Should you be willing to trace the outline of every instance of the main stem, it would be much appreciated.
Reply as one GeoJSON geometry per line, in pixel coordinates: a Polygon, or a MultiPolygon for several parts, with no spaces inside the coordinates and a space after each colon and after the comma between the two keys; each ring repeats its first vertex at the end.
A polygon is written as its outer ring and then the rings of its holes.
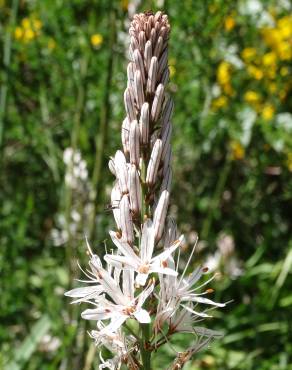
{"type": "MultiPolygon", "coordinates": [[[[148,350],[149,344],[150,332],[151,324],[140,324],[141,332],[140,348],[143,370],[151,370],[151,351],[148,350]]],[[[142,154],[141,176],[140,174],[141,182],[141,190],[142,188],[141,195],[142,199],[141,200],[141,225],[143,224],[145,215],[147,214],[146,195],[146,187],[145,183],[146,179],[146,156],[144,150],[142,154]]]]}

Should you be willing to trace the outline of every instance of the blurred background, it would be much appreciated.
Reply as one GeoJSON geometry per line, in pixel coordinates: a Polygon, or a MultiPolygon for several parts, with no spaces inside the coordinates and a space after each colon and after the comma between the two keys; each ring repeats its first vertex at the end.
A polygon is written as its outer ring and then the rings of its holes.
{"type": "MultiPolygon", "coordinates": [[[[226,336],[195,357],[185,369],[235,369],[280,370],[292,369],[292,282],[291,275],[292,257],[291,224],[292,120],[291,81],[292,59],[292,8],[289,0],[191,0],[179,1],[39,0],[0,0],[0,138],[1,192],[0,199],[1,251],[0,260],[1,286],[0,369],[17,370],[98,369],[98,356],[87,333],[91,326],[79,319],[81,307],[72,307],[63,295],[80,275],[77,260],[84,266],[88,263],[83,239],[86,233],[95,251],[101,254],[114,220],[108,207],[113,178],[107,167],[107,161],[121,145],[120,130],[124,115],[123,94],[126,84],[126,73],[129,18],[137,11],[163,9],[169,16],[172,27],[169,64],[171,79],[169,89],[175,102],[173,145],[173,163],[174,177],[171,212],[186,237],[185,256],[189,254],[198,233],[200,238],[193,266],[204,261],[211,270],[220,272],[212,286],[215,290],[214,299],[220,301],[234,300],[226,308],[214,313],[215,318],[206,323],[210,328],[223,331],[226,336]]],[[[168,346],[155,361],[155,369],[164,369],[175,353],[168,346]]],[[[185,337],[180,337],[174,348],[182,351],[187,345],[185,337]]]]}

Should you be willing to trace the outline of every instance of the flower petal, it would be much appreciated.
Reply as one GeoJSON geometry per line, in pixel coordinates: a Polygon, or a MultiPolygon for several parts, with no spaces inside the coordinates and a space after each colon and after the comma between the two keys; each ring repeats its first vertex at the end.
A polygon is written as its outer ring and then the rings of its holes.
{"type": "Polygon", "coordinates": [[[134,317],[141,323],[150,323],[151,321],[151,319],[149,314],[146,310],[141,308],[133,313],[134,317]]]}
{"type": "Polygon", "coordinates": [[[119,250],[124,256],[128,257],[133,260],[139,265],[140,264],[140,260],[128,243],[122,241],[118,239],[115,232],[114,231],[110,231],[109,233],[113,242],[119,250]]]}
{"type": "Polygon", "coordinates": [[[110,264],[122,270],[125,269],[135,269],[136,266],[134,262],[133,264],[133,261],[129,259],[129,257],[122,256],[111,254],[107,254],[104,256],[104,260],[110,264]]]}
{"type": "Polygon", "coordinates": [[[153,252],[154,248],[154,241],[155,243],[154,236],[154,231],[153,224],[151,220],[152,219],[147,219],[143,226],[141,242],[141,251],[140,249],[141,260],[145,263],[149,263],[152,257],[153,252]]]}
{"type": "Polygon", "coordinates": [[[103,320],[111,318],[114,314],[115,313],[112,308],[106,307],[102,307],[100,308],[92,309],[88,309],[84,311],[81,313],[81,317],[86,320],[103,320]]]}
{"type": "Polygon", "coordinates": [[[144,286],[146,282],[149,275],[150,274],[146,273],[148,274],[138,273],[136,277],[136,283],[141,286],[144,286]]]}

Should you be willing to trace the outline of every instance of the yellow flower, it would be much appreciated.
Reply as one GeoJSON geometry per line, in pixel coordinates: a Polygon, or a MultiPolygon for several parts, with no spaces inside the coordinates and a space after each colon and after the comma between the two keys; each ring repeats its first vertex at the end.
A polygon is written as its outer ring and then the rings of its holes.
{"type": "Polygon", "coordinates": [[[275,65],[277,60],[277,56],[274,52],[270,52],[265,54],[264,55],[262,61],[263,61],[263,65],[267,67],[269,67],[275,65]]]}
{"type": "Polygon", "coordinates": [[[288,39],[292,37],[292,17],[291,15],[289,16],[285,16],[281,18],[277,21],[277,28],[279,29],[280,33],[284,39],[288,39]]]}
{"type": "Polygon", "coordinates": [[[264,74],[262,70],[257,67],[256,67],[253,65],[249,65],[247,68],[247,72],[248,72],[250,76],[257,80],[261,80],[263,78],[264,74]]]}
{"type": "Polygon", "coordinates": [[[49,50],[51,50],[55,49],[56,45],[56,43],[54,39],[52,38],[51,37],[48,41],[48,45],[47,46],[49,50]]]}
{"type": "Polygon", "coordinates": [[[42,22],[38,19],[34,19],[32,25],[34,26],[32,27],[35,31],[39,31],[42,27],[42,22]]]}
{"type": "Polygon", "coordinates": [[[170,77],[173,77],[174,76],[176,72],[176,68],[172,65],[169,65],[169,69],[170,77]]]}
{"type": "Polygon", "coordinates": [[[269,77],[267,78],[274,79],[275,79],[277,74],[277,70],[276,65],[274,65],[270,66],[266,71],[266,75],[269,77]]]}
{"type": "Polygon", "coordinates": [[[277,91],[277,87],[276,83],[273,82],[269,84],[268,87],[269,92],[274,93],[277,91]]]}
{"type": "Polygon", "coordinates": [[[128,10],[129,0],[121,0],[121,6],[124,11],[127,11],[128,10]]]}
{"type": "Polygon", "coordinates": [[[100,46],[101,45],[103,41],[103,37],[102,35],[97,33],[98,34],[93,34],[91,37],[91,42],[92,46],[96,48],[100,46]]]}
{"type": "Polygon", "coordinates": [[[215,110],[219,109],[226,106],[228,102],[228,100],[226,96],[222,95],[221,96],[213,100],[212,105],[215,110]]]}
{"type": "Polygon", "coordinates": [[[257,53],[255,48],[249,47],[245,48],[244,48],[241,54],[242,57],[244,61],[249,61],[253,60],[257,53]]]}
{"type": "Polygon", "coordinates": [[[280,60],[288,60],[292,59],[292,47],[291,42],[287,41],[282,41],[284,42],[279,43],[277,47],[277,52],[279,56],[280,60]]]}
{"type": "Polygon", "coordinates": [[[278,92],[280,100],[283,102],[287,97],[288,93],[290,89],[290,88],[289,84],[285,84],[284,87],[282,84],[282,87],[280,91],[278,92]]]}
{"type": "Polygon", "coordinates": [[[19,27],[19,26],[15,28],[14,35],[15,39],[20,40],[23,36],[23,31],[22,27],[19,27]]]}
{"type": "Polygon", "coordinates": [[[249,103],[253,104],[254,103],[258,103],[260,100],[261,99],[259,94],[257,92],[250,90],[248,90],[244,95],[244,100],[249,103]]]}
{"type": "Polygon", "coordinates": [[[236,160],[240,160],[244,158],[245,153],[245,149],[244,148],[239,141],[231,141],[230,145],[231,151],[231,155],[232,159],[236,160]]]}
{"type": "Polygon", "coordinates": [[[222,61],[219,65],[217,71],[217,79],[219,84],[222,85],[226,84],[230,82],[231,74],[231,67],[230,63],[226,62],[227,61],[222,61]]]}
{"type": "Polygon", "coordinates": [[[222,88],[225,94],[229,95],[230,96],[234,96],[234,89],[232,87],[230,83],[228,83],[224,85],[223,84],[222,88]]]}
{"type": "Polygon", "coordinates": [[[28,42],[34,39],[36,35],[34,31],[32,29],[28,28],[26,29],[24,29],[23,40],[26,42],[28,42]]]}
{"type": "Polygon", "coordinates": [[[265,41],[267,45],[274,49],[278,47],[277,46],[282,40],[282,36],[278,29],[272,28],[263,28],[262,30],[262,34],[265,41]]]}
{"type": "Polygon", "coordinates": [[[267,104],[263,107],[262,114],[261,114],[263,119],[267,121],[271,120],[273,118],[275,111],[275,110],[274,106],[268,103],[269,104],[267,104]]]}
{"type": "Polygon", "coordinates": [[[31,27],[31,20],[28,18],[23,18],[21,22],[22,27],[25,29],[30,29],[31,27]]]}
{"type": "Polygon", "coordinates": [[[289,74],[289,71],[288,67],[282,67],[280,70],[280,72],[281,76],[285,77],[286,76],[289,74]]]}
{"type": "Polygon", "coordinates": [[[228,16],[225,20],[224,25],[225,30],[228,32],[232,30],[235,26],[235,20],[232,16],[228,16]]]}

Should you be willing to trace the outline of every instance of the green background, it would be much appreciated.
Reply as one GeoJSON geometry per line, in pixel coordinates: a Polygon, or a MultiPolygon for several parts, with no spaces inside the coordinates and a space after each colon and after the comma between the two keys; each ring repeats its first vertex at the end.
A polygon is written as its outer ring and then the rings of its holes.
{"type": "MultiPolygon", "coordinates": [[[[107,208],[113,178],[107,167],[108,157],[121,147],[120,136],[121,123],[124,117],[123,94],[126,85],[128,6],[130,11],[136,2],[99,0],[48,0],[34,1],[0,0],[0,82],[1,208],[0,235],[1,251],[0,260],[1,286],[0,369],[13,369],[98,369],[98,356],[86,332],[91,327],[79,318],[81,307],[72,307],[63,294],[80,275],[77,260],[84,266],[87,262],[83,233],[88,235],[95,252],[102,253],[113,219],[107,208]],[[80,153],[82,160],[76,159],[76,165],[83,168],[82,176],[75,185],[67,179],[71,166],[64,163],[63,154],[67,147],[80,153]]],[[[186,369],[250,369],[265,370],[292,369],[291,315],[292,299],[291,267],[292,263],[291,220],[292,123],[291,106],[292,31],[287,24],[292,19],[289,1],[144,1],[138,7],[138,11],[163,9],[169,16],[172,29],[169,48],[171,77],[169,88],[175,102],[173,145],[173,161],[174,181],[172,193],[171,210],[187,240],[185,257],[190,253],[196,232],[200,239],[193,265],[206,261],[220,272],[212,286],[216,290],[212,297],[218,301],[234,300],[225,308],[214,313],[215,318],[206,322],[207,327],[225,332],[225,337],[192,359],[186,369]],[[252,48],[251,56],[245,58],[243,50],[252,48]]],[[[174,355],[173,348],[165,346],[162,355],[156,356],[154,368],[164,369],[174,355]]],[[[189,346],[189,339],[182,335],[173,346],[180,351],[189,346]]]]}

